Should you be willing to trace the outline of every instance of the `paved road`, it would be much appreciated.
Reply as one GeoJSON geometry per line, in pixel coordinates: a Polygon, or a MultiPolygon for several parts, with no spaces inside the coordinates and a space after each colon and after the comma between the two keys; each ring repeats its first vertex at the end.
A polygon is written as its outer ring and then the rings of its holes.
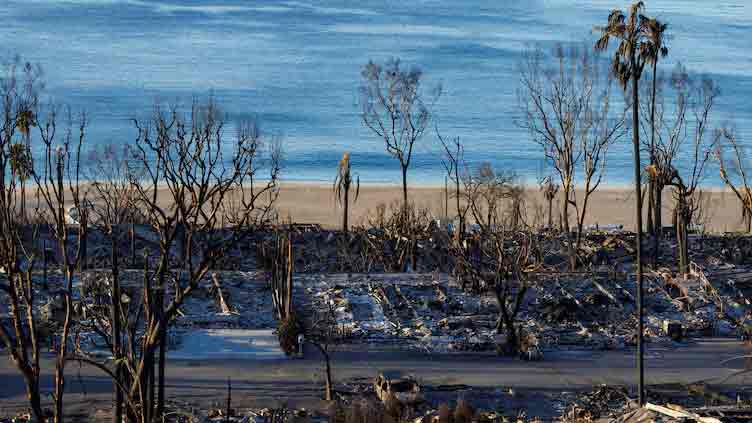
{"type": "MultiPolygon", "coordinates": [[[[560,352],[547,354],[545,361],[534,363],[492,356],[460,355],[433,357],[415,353],[355,352],[334,354],[333,369],[336,382],[357,378],[371,378],[381,369],[399,370],[412,373],[426,384],[465,384],[473,386],[496,387],[530,390],[566,390],[585,389],[598,384],[632,384],[634,380],[634,352],[560,352]]],[[[219,404],[224,398],[228,378],[232,378],[233,402],[238,406],[262,406],[281,402],[308,407],[320,398],[321,361],[313,355],[305,359],[253,361],[226,360],[205,362],[171,361],[167,369],[168,395],[199,405],[219,404]]],[[[663,349],[648,347],[646,377],[649,384],[684,383],[706,380],[719,381],[745,365],[742,361],[720,364],[723,360],[750,352],[748,348],[738,342],[726,340],[703,340],[684,347],[663,349]]],[[[71,364],[68,373],[68,407],[84,409],[99,406],[106,407],[111,397],[111,382],[95,369],[71,364]]],[[[23,383],[7,357],[0,357],[0,413],[23,404],[23,383]]],[[[45,373],[51,374],[52,362],[48,356],[44,361],[45,373]]],[[[731,384],[750,383],[737,378],[725,382],[731,384]]],[[[44,389],[50,390],[51,382],[48,378],[44,383],[44,389]]]]}

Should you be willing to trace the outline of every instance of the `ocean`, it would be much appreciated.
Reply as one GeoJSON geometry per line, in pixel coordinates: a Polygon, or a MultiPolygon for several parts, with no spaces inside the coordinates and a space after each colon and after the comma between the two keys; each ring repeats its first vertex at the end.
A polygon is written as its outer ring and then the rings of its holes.
{"type": "MultiPolygon", "coordinates": [[[[53,101],[87,113],[90,120],[88,145],[130,143],[135,137],[133,118],[147,118],[155,101],[189,104],[193,98],[213,95],[231,120],[255,116],[266,133],[281,138],[285,149],[283,180],[331,182],[342,153],[349,150],[353,168],[364,182],[395,183],[400,180],[397,162],[385,153],[383,142],[364,127],[359,117],[358,92],[361,67],[370,60],[382,62],[394,57],[423,69],[426,88],[441,84],[444,92],[433,107],[434,122],[445,136],[460,136],[465,145],[468,163],[490,162],[496,169],[516,173],[530,182],[551,172],[539,148],[515,122],[520,117],[518,64],[524,51],[534,45],[549,48],[558,43],[593,43],[593,25],[604,24],[611,9],[629,7],[626,1],[586,0],[404,1],[382,0],[327,0],[319,2],[234,0],[3,0],[0,9],[0,57],[7,60],[17,54],[44,67],[46,94],[53,101]]],[[[748,0],[695,1],[691,0],[648,0],[646,13],[669,23],[669,55],[659,66],[668,72],[680,60],[695,77],[711,77],[722,90],[710,125],[733,123],[746,147],[752,144],[752,6],[748,0]]],[[[443,184],[440,146],[433,130],[428,131],[417,147],[409,178],[412,183],[443,184]]],[[[610,150],[605,184],[622,186],[631,182],[632,144],[627,136],[610,150]]],[[[705,184],[719,185],[715,166],[709,166],[705,184]]]]}

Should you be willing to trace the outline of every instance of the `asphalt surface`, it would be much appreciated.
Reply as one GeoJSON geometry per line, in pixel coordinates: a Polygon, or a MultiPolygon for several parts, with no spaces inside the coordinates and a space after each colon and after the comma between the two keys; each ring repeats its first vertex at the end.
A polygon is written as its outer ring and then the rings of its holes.
{"type": "MultiPolygon", "coordinates": [[[[347,381],[360,378],[366,380],[375,376],[379,370],[395,370],[414,375],[421,383],[434,385],[461,384],[473,386],[523,389],[528,390],[569,391],[588,388],[601,384],[635,384],[635,351],[608,351],[602,352],[564,351],[546,354],[544,361],[528,362],[489,355],[457,355],[429,356],[417,353],[391,352],[350,352],[334,353],[332,364],[336,387],[347,391],[347,381]]],[[[314,406],[321,396],[322,361],[312,352],[303,359],[266,360],[225,360],[207,361],[173,360],[167,363],[167,396],[203,407],[222,404],[225,399],[228,378],[232,380],[233,404],[240,407],[277,405],[314,406]]],[[[744,360],[722,363],[728,359],[750,353],[750,348],[739,342],[725,339],[705,339],[682,346],[667,348],[648,347],[646,358],[646,380],[647,384],[688,383],[705,380],[712,383],[745,384],[751,382],[738,377],[724,380],[734,372],[744,368],[744,360]]],[[[86,412],[98,407],[108,408],[112,389],[110,380],[96,368],[71,363],[68,368],[66,405],[71,409],[86,412]]],[[[0,358],[0,416],[25,406],[25,393],[22,379],[6,355],[0,358]]],[[[53,356],[45,356],[43,362],[43,390],[50,392],[52,387],[53,356]]]]}

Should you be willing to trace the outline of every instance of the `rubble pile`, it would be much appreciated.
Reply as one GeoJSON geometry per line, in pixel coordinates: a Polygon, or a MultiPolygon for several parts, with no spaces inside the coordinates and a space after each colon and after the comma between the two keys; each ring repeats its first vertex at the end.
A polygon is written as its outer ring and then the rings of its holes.
{"type": "MultiPolygon", "coordinates": [[[[349,274],[300,276],[298,283],[304,288],[307,306],[312,309],[327,303],[334,304],[339,324],[347,328],[352,340],[376,343],[397,342],[412,349],[437,353],[457,351],[494,351],[504,340],[504,334],[497,333],[498,305],[491,293],[473,293],[464,290],[447,274],[411,274],[349,274]]],[[[522,304],[518,318],[519,328],[544,350],[567,348],[608,350],[625,348],[636,344],[635,291],[634,281],[587,275],[564,275],[543,277],[533,285],[522,304]]],[[[646,279],[644,303],[646,309],[645,336],[649,343],[670,344],[701,336],[736,336],[741,325],[749,321],[749,307],[737,300],[730,289],[720,288],[712,296],[693,279],[668,283],[658,275],[646,279]],[[685,294],[671,294],[671,283],[688,287],[685,294]]]]}
{"type": "Polygon", "coordinates": [[[652,421],[675,422],[697,421],[705,423],[726,422],[745,422],[752,421],[752,409],[750,405],[750,389],[746,386],[711,386],[704,383],[696,383],[687,385],[677,384],[655,385],[647,386],[647,405],[641,408],[637,406],[634,392],[623,386],[614,386],[600,385],[589,391],[578,393],[563,404],[560,421],[573,422],[607,421],[611,422],[632,423],[652,421]],[[716,418],[720,420],[710,420],[716,418]]]}
{"type": "Polygon", "coordinates": [[[435,274],[395,274],[359,275],[336,275],[320,276],[308,275],[301,282],[311,302],[309,307],[320,307],[326,302],[334,304],[339,324],[346,328],[353,339],[371,343],[397,341],[414,349],[431,351],[468,350],[494,350],[496,310],[490,297],[479,298],[462,290],[450,283],[446,275],[441,275],[438,280],[434,280],[435,274]]]}
{"type": "Polygon", "coordinates": [[[586,392],[580,395],[567,406],[562,416],[562,421],[579,422],[592,421],[603,418],[614,418],[621,413],[624,408],[629,404],[629,393],[627,389],[619,386],[615,387],[603,385],[596,387],[592,392],[586,392]]]}

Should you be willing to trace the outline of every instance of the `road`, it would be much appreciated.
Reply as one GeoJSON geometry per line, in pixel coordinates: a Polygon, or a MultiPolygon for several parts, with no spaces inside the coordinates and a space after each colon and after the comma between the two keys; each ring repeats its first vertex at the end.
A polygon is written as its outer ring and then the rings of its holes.
{"type": "MultiPolygon", "coordinates": [[[[510,388],[531,391],[538,389],[568,391],[587,388],[600,384],[634,384],[634,351],[572,352],[548,353],[542,362],[529,362],[487,355],[449,355],[434,357],[416,353],[356,352],[334,353],[333,370],[336,383],[356,378],[371,378],[381,369],[396,370],[414,374],[424,384],[464,384],[474,386],[510,388]]],[[[224,402],[228,378],[232,379],[233,403],[237,406],[267,406],[284,403],[299,406],[310,406],[320,399],[321,361],[312,354],[305,359],[268,360],[262,361],[216,360],[207,362],[172,360],[167,364],[167,395],[200,406],[210,406],[224,402]]],[[[646,360],[646,378],[648,384],[685,383],[706,380],[717,383],[745,364],[740,360],[722,365],[723,360],[749,353],[749,348],[734,340],[705,339],[682,347],[661,349],[648,346],[646,360]]],[[[107,408],[111,397],[111,382],[95,368],[70,364],[68,371],[68,387],[67,406],[73,409],[89,410],[93,407],[107,408]]],[[[24,389],[22,380],[7,357],[0,357],[0,415],[24,404],[24,389]]],[[[44,375],[51,375],[53,366],[52,357],[44,357],[44,375]]],[[[43,390],[51,391],[51,380],[48,376],[43,382],[43,390]]],[[[737,378],[724,382],[731,384],[748,383],[737,378]]]]}

